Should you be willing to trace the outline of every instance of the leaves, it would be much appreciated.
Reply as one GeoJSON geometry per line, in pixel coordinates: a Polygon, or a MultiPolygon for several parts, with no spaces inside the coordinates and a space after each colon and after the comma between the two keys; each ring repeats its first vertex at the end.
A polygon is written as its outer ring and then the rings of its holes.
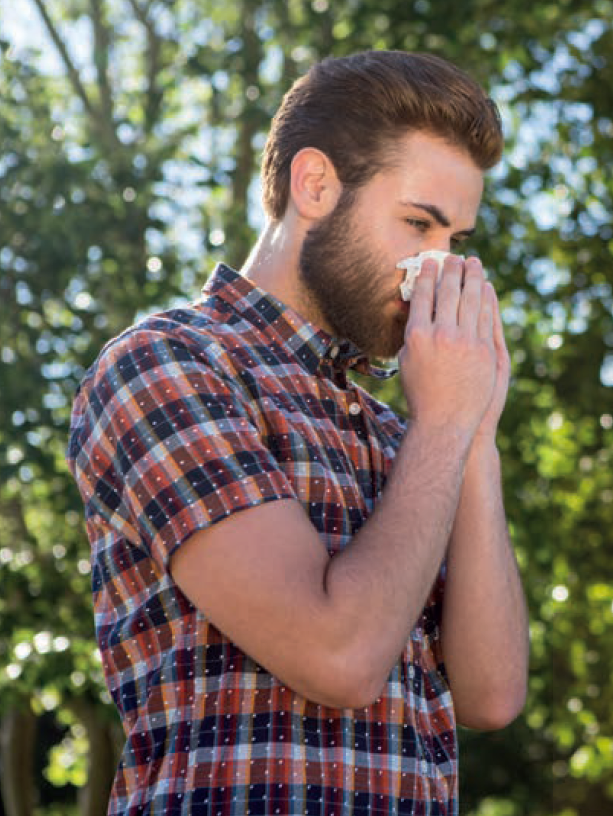
{"type": "MultiPolygon", "coordinates": [[[[73,729],[51,757],[50,779],[83,783],[83,735],[73,713],[76,700],[97,706],[98,717],[112,717],[93,637],[88,548],[82,525],[82,506],[63,459],[72,394],[104,342],[145,312],[196,295],[209,269],[219,257],[239,265],[263,220],[257,205],[257,162],[270,117],[291,81],[318,57],[366,48],[402,48],[434,51],[460,64],[491,89],[503,112],[507,141],[505,159],[489,178],[477,236],[471,249],[482,256],[502,302],[514,378],[500,433],[507,506],[531,610],[532,660],[530,694],[525,714],[504,733],[483,735],[462,732],[462,809],[476,816],[589,816],[611,810],[613,714],[609,685],[613,667],[613,591],[608,554],[613,518],[611,371],[613,355],[613,175],[613,66],[613,2],[486,0],[359,1],[249,0],[226,5],[207,0],[96,0],[92,3],[34,0],[46,38],[18,47],[4,27],[0,44],[0,513],[0,704],[5,710],[27,695],[39,712],[52,710],[73,729]],[[43,58],[51,52],[59,56],[52,70],[43,58]],[[62,777],[68,750],[76,761],[62,777]]],[[[376,393],[402,411],[403,402],[397,386],[387,381],[376,393]]],[[[11,15],[9,0],[0,0],[0,15],[11,15]]]]}

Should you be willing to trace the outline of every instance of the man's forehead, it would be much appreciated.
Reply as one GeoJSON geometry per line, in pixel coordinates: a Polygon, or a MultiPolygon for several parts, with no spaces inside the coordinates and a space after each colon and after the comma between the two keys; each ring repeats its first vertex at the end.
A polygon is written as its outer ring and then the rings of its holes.
{"type": "Polygon", "coordinates": [[[482,179],[484,174],[467,150],[442,138],[428,133],[417,132],[403,135],[390,145],[388,170],[407,174],[427,177],[438,172],[445,172],[449,167],[453,167],[459,172],[472,175],[482,179]]]}

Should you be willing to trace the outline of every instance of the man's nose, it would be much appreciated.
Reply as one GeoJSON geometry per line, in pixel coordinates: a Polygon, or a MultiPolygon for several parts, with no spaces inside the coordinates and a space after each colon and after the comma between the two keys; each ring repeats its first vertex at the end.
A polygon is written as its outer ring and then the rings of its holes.
{"type": "Polygon", "coordinates": [[[451,253],[455,254],[454,249],[451,242],[451,237],[442,237],[432,242],[424,249],[429,250],[444,251],[442,252],[451,253]]]}

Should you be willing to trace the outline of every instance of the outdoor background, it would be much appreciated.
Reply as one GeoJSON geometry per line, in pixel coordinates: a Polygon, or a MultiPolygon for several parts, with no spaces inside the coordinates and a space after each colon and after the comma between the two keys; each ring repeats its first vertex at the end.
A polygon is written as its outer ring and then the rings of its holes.
{"type": "MultiPolygon", "coordinates": [[[[613,813],[613,415],[613,228],[613,0],[227,0],[0,0],[0,689],[2,798],[7,816],[103,816],[121,733],[103,683],[93,635],[88,552],[80,501],[63,460],[72,396],[81,377],[106,340],[150,310],[194,298],[218,259],[240,266],[261,222],[256,171],[267,125],[285,89],[315,58],[367,48],[425,49],[456,61],[487,86],[501,107],[508,145],[504,162],[491,174],[472,252],[480,253],[502,300],[514,379],[500,434],[508,512],[530,604],[532,651],[530,691],[525,713],[510,728],[495,734],[461,733],[462,816],[606,816],[613,813]]],[[[377,392],[402,410],[397,384],[377,392]]]]}

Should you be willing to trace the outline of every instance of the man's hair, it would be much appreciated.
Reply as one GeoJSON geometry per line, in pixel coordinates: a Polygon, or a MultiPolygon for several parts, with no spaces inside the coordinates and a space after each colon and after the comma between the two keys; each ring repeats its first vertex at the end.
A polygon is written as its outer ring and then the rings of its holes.
{"type": "Polygon", "coordinates": [[[499,110],[482,88],[462,70],[442,58],[430,54],[395,51],[368,51],[341,58],[328,58],[315,65],[289,89],[274,118],[264,151],[262,167],[263,204],[268,216],[275,220],[282,218],[288,205],[291,163],[297,152],[306,147],[318,148],[331,160],[343,185],[354,190],[367,182],[378,172],[393,165],[394,150],[400,137],[412,131],[427,132],[467,151],[477,166],[484,171],[497,164],[502,152],[503,138],[499,110]]]}

